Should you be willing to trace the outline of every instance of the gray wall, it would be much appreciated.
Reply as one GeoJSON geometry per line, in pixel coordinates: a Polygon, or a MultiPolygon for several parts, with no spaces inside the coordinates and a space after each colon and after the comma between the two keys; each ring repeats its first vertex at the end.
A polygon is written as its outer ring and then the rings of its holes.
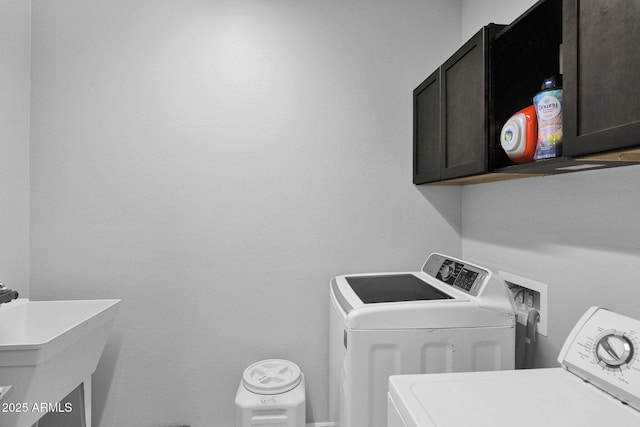
{"type": "Polygon", "coordinates": [[[33,0],[32,125],[32,278],[34,299],[123,298],[121,313],[94,378],[94,420],[97,426],[152,426],[182,423],[196,427],[233,425],[234,396],[244,367],[257,360],[276,356],[296,361],[307,375],[308,421],[327,421],[328,281],[334,275],[352,272],[417,269],[431,250],[460,255],[461,189],[411,185],[412,89],[460,45],[460,2],[440,1],[201,1],[33,0]]]}
{"type": "MultiPolygon", "coordinates": [[[[640,209],[640,166],[630,166],[615,170],[582,172],[569,175],[528,179],[464,187],[463,192],[462,218],[463,254],[466,258],[549,285],[548,337],[540,339],[536,365],[546,367],[557,366],[556,359],[563,342],[573,325],[590,305],[600,305],[640,319],[640,287],[638,283],[640,275],[640,228],[637,220],[640,209]]],[[[489,22],[508,23],[535,2],[529,1],[509,2],[508,1],[463,1],[463,39],[474,33],[479,27],[489,22]]]]}
{"type": "Polygon", "coordinates": [[[582,172],[561,176],[535,178],[468,187],[463,190],[463,253],[465,257],[548,285],[548,337],[540,339],[536,365],[546,367],[557,366],[556,359],[562,345],[571,328],[588,307],[595,305],[603,306],[635,318],[640,318],[640,287],[637,282],[640,275],[640,230],[637,224],[637,213],[640,209],[640,166],[631,166],[613,170],[582,172]]]}
{"type": "Polygon", "coordinates": [[[492,23],[508,25],[530,7],[538,1],[536,0],[462,0],[461,27],[461,37],[462,41],[466,41],[483,26],[492,23]]]}
{"type": "Polygon", "coordinates": [[[29,296],[29,97],[30,53],[30,2],[21,0],[0,0],[0,167],[0,281],[19,292],[21,297],[29,296]]]}

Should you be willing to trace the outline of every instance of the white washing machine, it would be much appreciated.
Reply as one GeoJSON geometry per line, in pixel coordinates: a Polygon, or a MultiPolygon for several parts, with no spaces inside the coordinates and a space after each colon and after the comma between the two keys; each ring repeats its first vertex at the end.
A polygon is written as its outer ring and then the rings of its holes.
{"type": "Polygon", "coordinates": [[[333,278],[330,283],[330,418],[340,427],[385,427],[387,418],[386,398],[389,375],[470,371],[479,371],[514,368],[515,338],[515,318],[512,297],[505,283],[488,269],[447,256],[433,253],[418,272],[345,275],[333,278]]]}
{"type": "Polygon", "coordinates": [[[593,307],[584,314],[566,340],[558,358],[561,367],[555,368],[492,372],[480,372],[426,375],[392,376],[389,381],[388,404],[388,427],[452,427],[475,426],[508,427],[572,426],[591,427],[614,426],[640,426],[640,365],[639,361],[640,322],[600,308],[593,307]]]}

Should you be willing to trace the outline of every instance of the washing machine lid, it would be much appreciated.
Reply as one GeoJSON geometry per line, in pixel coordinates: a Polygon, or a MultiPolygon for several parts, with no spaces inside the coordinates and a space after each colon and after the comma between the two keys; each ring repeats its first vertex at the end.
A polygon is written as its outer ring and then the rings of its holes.
{"type": "Polygon", "coordinates": [[[515,423],[520,427],[565,426],[601,427],[607,425],[640,425],[640,412],[621,403],[616,399],[561,368],[527,370],[391,376],[389,383],[389,395],[406,427],[452,427],[472,425],[499,427],[512,427],[515,423]]]}
{"type": "Polygon", "coordinates": [[[281,359],[267,359],[255,363],[246,368],[243,374],[242,382],[244,387],[249,391],[257,394],[268,395],[280,394],[291,390],[297,386],[302,381],[302,374],[300,368],[294,363],[290,361],[281,359]]]}
{"type": "Polygon", "coordinates": [[[378,303],[408,301],[422,301],[433,300],[452,299],[453,297],[438,289],[412,274],[393,274],[385,275],[346,276],[346,280],[349,284],[355,293],[365,304],[378,303]]]}

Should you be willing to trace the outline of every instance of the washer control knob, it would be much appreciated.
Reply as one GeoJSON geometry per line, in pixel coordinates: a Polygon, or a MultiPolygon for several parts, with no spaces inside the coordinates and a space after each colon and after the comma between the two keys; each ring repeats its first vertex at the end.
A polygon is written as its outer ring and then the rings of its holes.
{"type": "Polygon", "coordinates": [[[444,264],[446,265],[442,265],[440,272],[443,281],[445,281],[450,278],[453,274],[455,270],[454,266],[450,264],[444,264]]]}
{"type": "Polygon", "coordinates": [[[612,332],[601,337],[596,344],[596,356],[599,362],[606,367],[614,368],[618,368],[630,362],[633,357],[633,344],[627,337],[617,332],[612,332]]]}

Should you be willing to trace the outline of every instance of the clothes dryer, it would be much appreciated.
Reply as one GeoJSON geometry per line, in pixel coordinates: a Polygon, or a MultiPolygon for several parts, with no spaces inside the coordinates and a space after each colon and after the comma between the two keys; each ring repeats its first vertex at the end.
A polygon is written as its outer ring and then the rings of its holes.
{"type": "Polygon", "coordinates": [[[428,375],[408,375],[392,376],[389,381],[388,404],[388,427],[455,427],[478,426],[505,427],[573,426],[590,427],[615,426],[640,426],[640,322],[598,307],[592,307],[583,315],[566,340],[558,358],[561,367],[555,368],[492,372],[475,372],[428,375]]]}
{"type": "Polygon", "coordinates": [[[445,255],[434,253],[429,256],[419,272],[346,275],[333,278],[330,283],[330,418],[340,427],[385,427],[387,420],[386,396],[389,375],[513,369],[515,355],[515,317],[512,296],[505,283],[489,269],[445,255]]]}

